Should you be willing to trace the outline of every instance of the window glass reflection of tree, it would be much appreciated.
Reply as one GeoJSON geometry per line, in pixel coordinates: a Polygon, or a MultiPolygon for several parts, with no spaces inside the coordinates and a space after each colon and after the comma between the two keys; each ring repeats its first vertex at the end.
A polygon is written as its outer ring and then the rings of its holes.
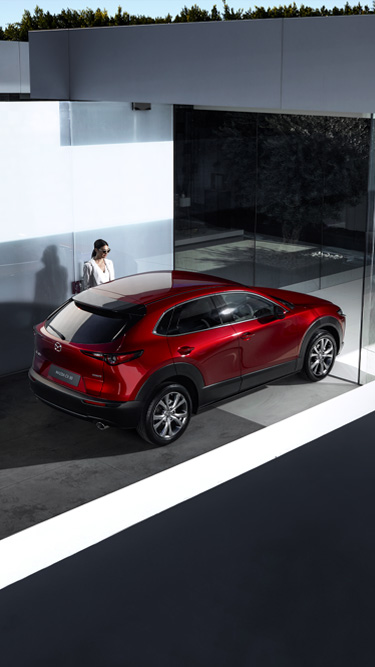
{"type": "Polygon", "coordinates": [[[309,228],[311,242],[318,240],[313,235],[313,230],[321,221],[321,215],[323,180],[323,165],[324,119],[320,119],[323,123],[316,125],[316,119],[311,118],[310,127],[305,126],[305,117],[296,117],[277,115],[260,116],[259,131],[260,136],[258,186],[258,218],[259,228],[264,235],[280,239],[285,243],[300,241],[303,228],[309,228]],[[311,135],[313,130],[315,143],[312,156],[311,135]]]}
{"type": "Polygon", "coordinates": [[[254,232],[254,222],[256,195],[256,171],[257,159],[256,152],[257,114],[224,112],[220,114],[219,121],[213,132],[214,138],[218,148],[214,167],[217,172],[215,176],[215,183],[220,183],[220,190],[223,194],[222,199],[225,209],[221,211],[221,217],[225,222],[226,229],[231,228],[242,230],[245,234],[254,232]],[[221,180],[217,177],[221,173],[221,180]],[[224,193],[228,193],[225,200],[224,193]]]}
{"type": "Polygon", "coordinates": [[[306,116],[270,115],[260,116],[260,142],[258,194],[258,216],[264,233],[280,237],[284,243],[294,243],[302,240],[314,243],[321,243],[320,226],[323,221],[341,221],[345,207],[357,205],[366,193],[367,181],[369,134],[369,124],[361,119],[349,118],[330,118],[306,116]]]}
{"type": "Polygon", "coordinates": [[[356,249],[364,253],[364,234],[366,227],[366,211],[370,131],[370,122],[366,119],[344,118],[326,118],[325,171],[324,202],[324,234],[323,241],[324,245],[332,245],[343,248],[356,249]]]}

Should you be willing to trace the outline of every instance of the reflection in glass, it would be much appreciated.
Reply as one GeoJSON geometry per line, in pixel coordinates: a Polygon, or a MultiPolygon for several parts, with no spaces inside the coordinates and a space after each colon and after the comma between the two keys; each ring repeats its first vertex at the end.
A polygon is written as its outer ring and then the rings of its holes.
{"type": "Polygon", "coordinates": [[[255,272],[255,277],[257,285],[287,286],[312,281],[310,288],[318,287],[316,282],[319,278],[319,258],[314,251],[319,248],[322,213],[323,164],[322,147],[324,140],[324,119],[311,117],[274,115],[259,115],[259,169],[256,229],[256,244],[257,250],[255,272]]]}
{"type": "Polygon", "coordinates": [[[53,310],[68,298],[73,277],[73,234],[69,233],[2,243],[2,260],[0,264],[0,319],[7,324],[0,329],[0,374],[10,373],[27,368],[31,361],[33,352],[33,325],[41,321],[53,310]]]}
{"type": "Polygon", "coordinates": [[[289,286],[302,291],[316,290],[353,279],[362,271],[366,222],[369,127],[369,119],[195,110],[190,107],[176,107],[175,115],[175,267],[203,271],[228,277],[247,284],[289,286]]]}
{"type": "Polygon", "coordinates": [[[321,288],[351,280],[358,279],[362,280],[367,216],[367,189],[369,162],[370,121],[366,119],[346,118],[327,118],[326,123],[324,200],[321,257],[321,288]]]}
{"type": "Polygon", "coordinates": [[[175,112],[175,268],[195,270],[230,278],[236,265],[237,279],[245,283],[253,283],[254,231],[256,161],[256,120],[253,114],[231,113],[197,110],[185,107],[175,112]]]}
{"type": "Polygon", "coordinates": [[[344,351],[335,367],[342,378],[358,381],[360,313],[367,213],[367,185],[369,161],[370,122],[367,118],[255,113],[194,109],[190,107],[175,107],[175,267],[223,276],[248,285],[282,287],[315,294],[339,304],[347,313],[347,333],[344,351]]]}

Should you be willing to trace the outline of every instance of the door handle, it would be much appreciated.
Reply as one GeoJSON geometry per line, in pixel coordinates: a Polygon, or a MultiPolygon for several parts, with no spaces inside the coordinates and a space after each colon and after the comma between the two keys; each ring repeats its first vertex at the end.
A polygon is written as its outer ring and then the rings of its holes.
{"type": "Polygon", "coordinates": [[[181,356],[186,356],[190,354],[194,349],[194,347],[184,346],[178,348],[178,351],[181,356]]]}
{"type": "Polygon", "coordinates": [[[250,332],[246,332],[241,335],[241,339],[246,340],[248,340],[256,334],[250,332]]]}

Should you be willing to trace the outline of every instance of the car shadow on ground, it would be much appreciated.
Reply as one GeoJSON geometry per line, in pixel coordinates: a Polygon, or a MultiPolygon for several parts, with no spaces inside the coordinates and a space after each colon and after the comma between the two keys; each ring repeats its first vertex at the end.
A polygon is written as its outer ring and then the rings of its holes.
{"type": "Polygon", "coordinates": [[[143,440],[134,429],[109,428],[101,431],[94,424],[56,410],[40,402],[32,393],[28,385],[27,372],[0,379],[0,387],[4,396],[0,410],[0,424],[2,432],[2,441],[0,447],[0,470],[88,459],[101,459],[142,455],[146,462],[149,458],[172,459],[179,462],[208,451],[256,430],[262,426],[239,417],[226,414],[214,408],[193,417],[186,432],[176,443],[170,446],[158,447],[143,440]]]}

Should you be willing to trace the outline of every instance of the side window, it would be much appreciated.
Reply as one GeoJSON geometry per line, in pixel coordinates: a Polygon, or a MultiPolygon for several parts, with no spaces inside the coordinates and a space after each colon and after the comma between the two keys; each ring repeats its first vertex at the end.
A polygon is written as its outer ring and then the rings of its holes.
{"type": "Polygon", "coordinates": [[[256,295],[245,292],[230,292],[219,295],[222,300],[219,310],[219,314],[223,322],[228,323],[232,323],[245,320],[254,319],[271,315],[274,313],[274,305],[267,300],[256,295]]]}
{"type": "Polygon", "coordinates": [[[171,319],[173,315],[173,309],[166,311],[162,317],[159,322],[156,329],[156,333],[163,336],[167,335],[171,319]]]}
{"type": "Polygon", "coordinates": [[[219,326],[221,322],[218,312],[211,297],[203,297],[188,302],[175,307],[168,332],[168,335],[176,335],[193,332],[200,331],[214,327],[219,326]]]}

